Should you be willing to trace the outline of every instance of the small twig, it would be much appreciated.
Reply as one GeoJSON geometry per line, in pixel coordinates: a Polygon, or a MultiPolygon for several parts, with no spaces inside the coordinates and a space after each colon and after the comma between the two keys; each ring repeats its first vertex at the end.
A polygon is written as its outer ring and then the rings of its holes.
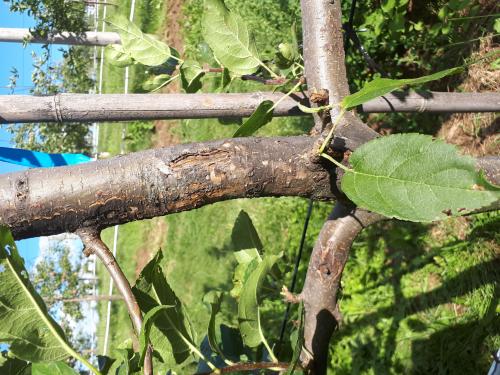
{"type": "Polygon", "coordinates": [[[203,70],[204,72],[215,73],[222,73],[224,72],[224,68],[216,68],[208,67],[204,67],[203,70]]]}
{"type": "MultiPolygon", "coordinates": [[[[112,253],[100,237],[100,231],[95,228],[83,228],[76,231],[84,245],[84,254],[87,256],[94,254],[102,261],[105,267],[112,278],[124,300],[137,335],[139,335],[142,327],[142,316],[141,311],[127,279],[112,253]]],[[[144,362],[144,375],[153,375],[152,358],[152,353],[150,347],[147,351],[144,362]]]]}
{"type": "MultiPolygon", "coordinates": [[[[218,369],[220,374],[230,373],[242,371],[252,371],[262,369],[272,369],[270,370],[277,369],[274,371],[282,371],[289,367],[289,363],[283,362],[259,362],[253,363],[238,363],[233,365],[218,369]]],[[[195,375],[208,375],[215,374],[215,372],[206,372],[202,373],[198,373],[195,375]]]]}
{"type": "Polygon", "coordinates": [[[290,304],[296,304],[301,302],[301,296],[290,292],[286,286],[284,286],[283,285],[282,290],[280,293],[283,297],[284,301],[290,304]]]}
{"type": "MultiPolygon", "coordinates": [[[[286,78],[282,77],[269,79],[258,76],[252,75],[242,75],[241,78],[243,80],[249,80],[259,82],[268,85],[281,85],[287,83],[289,80],[286,78]]],[[[292,80],[294,81],[289,81],[295,83],[299,81],[297,80],[292,80]]]]}

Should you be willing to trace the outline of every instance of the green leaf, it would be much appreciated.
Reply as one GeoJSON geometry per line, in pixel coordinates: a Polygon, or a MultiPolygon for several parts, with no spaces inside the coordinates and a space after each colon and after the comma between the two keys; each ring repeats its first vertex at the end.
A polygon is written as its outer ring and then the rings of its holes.
{"type": "Polygon", "coordinates": [[[167,83],[171,78],[171,76],[167,74],[161,74],[159,75],[158,75],[148,79],[143,83],[142,88],[147,91],[152,91],[157,89],[161,87],[167,83]]]}
{"type": "Polygon", "coordinates": [[[230,84],[231,84],[232,80],[232,78],[229,69],[225,68],[223,68],[223,71],[221,75],[221,84],[219,89],[217,90],[220,92],[227,92],[230,84]]]}
{"type": "Polygon", "coordinates": [[[69,366],[63,362],[52,362],[48,363],[32,363],[32,375],[75,375],[78,373],[69,366]]]}
{"type": "Polygon", "coordinates": [[[0,374],[17,375],[31,375],[31,364],[25,361],[16,358],[11,356],[9,352],[5,351],[0,353],[0,374]]]}
{"type": "Polygon", "coordinates": [[[447,76],[459,73],[463,71],[463,67],[457,67],[445,70],[429,75],[413,79],[402,79],[398,80],[386,78],[378,78],[365,84],[363,88],[359,91],[346,97],[342,100],[341,105],[345,110],[358,106],[368,101],[406,86],[417,85],[440,79],[447,76]]]}
{"type": "Polygon", "coordinates": [[[202,84],[201,79],[205,74],[203,69],[197,61],[187,60],[181,65],[180,70],[182,87],[186,93],[194,93],[198,91],[202,88],[202,84]]]}
{"type": "Polygon", "coordinates": [[[281,255],[275,256],[271,255],[264,258],[250,275],[243,286],[238,305],[238,318],[240,330],[244,343],[250,347],[255,347],[262,343],[264,344],[272,356],[271,350],[269,347],[263,333],[260,320],[260,315],[258,299],[258,294],[266,276],[281,255]]]}
{"type": "Polygon", "coordinates": [[[263,245],[260,239],[256,229],[250,217],[246,211],[241,210],[238,215],[233,226],[231,234],[232,250],[252,249],[254,248],[260,251],[263,249],[263,245]]]}
{"type": "Polygon", "coordinates": [[[230,12],[222,0],[204,0],[205,7],[202,21],[203,33],[205,40],[213,51],[215,56],[222,64],[232,72],[240,75],[255,73],[262,63],[259,58],[254,42],[242,18],[237,14],[230,12]]]}
{"type": "Polygon", "coordinates": [[[139,361],[139,354],[134,352],[132,345],[132,341],[128,339],[116,349],[112,351],[116,359],[111,365],[107,373],[109,375],[139,375],[138,371],[143,363],[139,361]]]}
{"type": "Polygon", "coordinates": [[[381,5],[382,10],[387,13],[388,13],[393,10],[396,4],[396,0],[385,0],[381,5]]]}
{"type": "Polygon", "coordinates": [[[124,49],[122,45],[118,44],[113,44],[105,47],[105,60],[110,62],[113,65],[120,67],[124,67],[132,65],[134,61],[131,55],[124,49]]]}
{"type": "Polygon", "coordinates": [[[205,295],[203,299],[205,303],[210,304],[210,311],[211,309],[210,319],[207,332],[208,342],[212,351],[218,354],[223,358],[225,357],[219,345],[217,340],[216,329],[216,316],[220,310],[220,308],[223,298],[223,293],[216,291],[211,291],[205,295]]]}
{"type": "Polygon", "coordinates": [[[15,244],[9,229],[4,226],[0,226],[0,335],[1,341],[9,344],[9,349],[13,356],[31,362],[45,362],[62,360],[76,353],[69,346],[61,328],[50,316],[44,303],[31,284],[23,260],[19,255],[15,244]]]}
{"type": "Polygon", "coordinates": [[[169,47],[164,43],[154,38],[153,36],[145,34],[133,23],[123,16],[117,16],[112,19],[107,21],[119,33],[124,51],[130,55],[135,60],[143,65],[152,66],[160,65],[167,61],[172,55],[169,47]]]}
{"type": "Polygon", "coordinates": [[[459,155],[456,148],[430,136],[417,134],[399,134],[379,138],[365,144],[355,151],[350,158],[351,170],[346,171],[341,184],[343,192],[359,206],[387,216],[409,221],[426,222],[443,219],[451,215],[462,215],[479,208],[489,205],[499,200],[499,190],[489,184],[485,184],[481,176],[475,169],[475,161],[471,157],[459,155]]]}
{"type": "Polygon", "coordinates": [[[272,108],[274,104],[271,100],[266,100],[259,104],[259,105],[252,115],[240,126],[234,134],[233,137],[243,137],[250,136],[263,126],[270,122],[272,119],[273,112],[272,108]]]}
{"type": "Polygon", "coordinates": [[[299,325],[297,330],[295,330],[291,336],[291,340],[293,344],[293,352],[289,367],[284,375],[293,375],[299,361],[304,341],[304,310],[303,301],[299,305],[298,313],[299,319],[299,325]]]}
{"type": "Polygon", "coordinates": [[[150,340],[154,348],[160,355],[165,362],[175,364],[180,364],[186,361],[189,357],[195,342],[194,333],[190,326],[185,309],[181,302],[177,297],[165,278],[161,264],[163,255],[160,249],[155,257],[145,266],[138,279],[133,289],[134,294],[142,311],[146,314],[154,308],[163,305],[172,306],[171,308],[162,310],[161,314],[155,320],[150,333],[150,340]]]}
{"type": "Polygon", "coordinates": [[[161,305],[155,307],[148,311],[146,315],[144,316],[141,331],[139,338],[139,343],[140,363],[143,363],[147,351],[151,329],[154,323],[158,317],[160,317],[164,310],[174,307],[175,306],[169,306],[161,305]]]}
{"type": "Polygon", "coordinates": [[[497,18],[494,23],[494,29],[496,33],[500,33],[500,18],[497,18]]]}
{"type": "Polygon", "coordinates": [[[258,249],[249,249],[233,252],[238,264],[235,269],[233,277],[233,287],[229,294],[234,298],[237,299],[240,297],[241,291],[245,282],[248,278],[251,273],[257,266],[262,260],[259,253],[258,249]]]}

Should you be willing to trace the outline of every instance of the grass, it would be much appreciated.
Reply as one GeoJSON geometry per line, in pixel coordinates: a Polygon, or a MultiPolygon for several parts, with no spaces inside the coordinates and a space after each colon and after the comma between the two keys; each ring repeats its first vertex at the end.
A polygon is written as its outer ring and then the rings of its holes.
{"type": "MultiPolygon", "coordinates": [[[[498,237],[499,214],[489,213],[466,219],[453,218],[437,224],[427,225],[398,222],[383,223],[367,230],[356,240],[344,274],[340,306],[345,318],[344,324],[332,341],[330,373],[343,374],[456,373],[460,374],[485,373],[490,363],[489,353],[500,346],[499,296],[498,281],[500,277],[498,237]]],[[[149,221],[131,223],[120,227],[118,260],[130,278],[134,278],[137,259],[153,253],[160,247],[164,250],[164,267],[169,282],[188,309],[200,342],[206,331],[209,315],[202,301],[203,295],[212,289],[230,291],[235,261],[229,246],[232,224],[242,208],[250,214],[268,254],[284,253],[280,266],[281,278],[269,291],[263,312],[266,335],[271,343],[275,342],[284,307],[279,300],[278,291],[282,284],[288,284],[307,208],[307,200],[297,198],[261,199],[227,201],[149,221]]],[[[255,31],[259,49],[269,56],[273,46],[269,41],[278,42],[285,38],[291,23],[298,18],[298,1],[237,2],[230,0],[228,4],[239,11],[255,31]]],[[[187,120],[179,123],[172,131],[182,142],[199,141],[230,137],[238,125],[222,125],[218,120],[187,120]]],[[[192,0],[185,3],[184,38],[188,55],[195,56],[202,42],[200,25],[201,0],[192,0]]],[[[316,203],[305,245],[305,257],[300,267],[298,286],[303,283],[308,255],[331,207],[330,203],[316,203]]],[[[276,119],[258,133],[262,136],[300,134],[307,131],[312,123],[303,119],[276,119]]],[[[126,311],[121,304],[114,304],[111,329],[112,347],[130,337],[131,328],[126,311]]],[[[102,149],[118,153],[121,139],[120,126],[101,127],[102,149]]],[[[111,67],[107,67],[108,89],[120,91],[122,79],[111,67]]],[[[222,321],[235,324],[235,304],[228,302],[224,304],[222,321]]],[[[147,127],[135,144],[127,142],[128,150],[148,147],[147,124],[135,125],[147,127]]],[[[153,11],[153,22],[137,17],[138,24],[161,25],[159,12],[153,11]]],[[[247,91],[255,88],[252,84],[235,83],[233,91],[247,91]]],[[[109,245],[112,241],[112,229],[104,231],[104,239],[109,245]]],[[[107,286],[107,279],[101,268],[99,272],[103,285],[107,286]]],[[[137,88],[140,82],[138,73],[132,86],[137,88]]]]}

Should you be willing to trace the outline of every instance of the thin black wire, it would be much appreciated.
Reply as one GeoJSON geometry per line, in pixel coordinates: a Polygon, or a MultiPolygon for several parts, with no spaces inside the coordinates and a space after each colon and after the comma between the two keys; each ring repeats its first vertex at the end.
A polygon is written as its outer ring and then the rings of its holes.
{"type": "MultiPolygon", "coordinates": [[[[292,281],[289,290],[292,294],[294,292],[296,284],[298,271],[302,255],[309,223],[312,212],[313,204],[313,200],[309,198],[308,208],[304,224],[302,233],[298,252],[296,257],[294,269],[292,277],[292,281]]],[[[286,311],[285,312],[281,327],[280,336],[278,343],[281,344],[283,339],[286,326],[291,306],[291,303],[287,303],[286,311]]]]}
{"type": "Polygon", "coordinates": [[[369,67],[376,72],[380,73],[382,77],[388,77],[388,75],[375,61],[369,54],[362,44],[354,28],[354,20],[356,8],[356,0],[352,0],[348,22],[343,24],[343,27],[345,32],[344,43],[344,49],[346,54],[349,49],[351,42],[361,54],[369,67]]]}

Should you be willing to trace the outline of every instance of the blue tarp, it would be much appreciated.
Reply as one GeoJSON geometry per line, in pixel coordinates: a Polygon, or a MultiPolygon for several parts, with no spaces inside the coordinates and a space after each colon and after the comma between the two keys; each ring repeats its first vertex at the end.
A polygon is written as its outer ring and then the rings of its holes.
{"type": "Polygon", "coordinates": [[[0,161],[24,166],[33,168],[42,167],[53,167],[78,164],[88,162],[92,160],[91,158],[83,154],[51,154],[28,150],[13,148],[0,147],[0,161]]]}

